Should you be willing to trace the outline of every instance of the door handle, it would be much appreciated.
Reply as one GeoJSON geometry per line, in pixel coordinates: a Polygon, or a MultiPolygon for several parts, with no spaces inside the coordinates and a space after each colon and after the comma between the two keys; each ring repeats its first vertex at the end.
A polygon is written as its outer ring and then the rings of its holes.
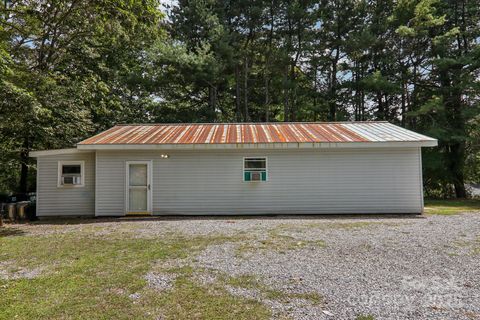
{"type": "Polygon", "coordinates": [[[152,189],[151,188],[150,184],[147,185],[148,190],[152,189]]]}

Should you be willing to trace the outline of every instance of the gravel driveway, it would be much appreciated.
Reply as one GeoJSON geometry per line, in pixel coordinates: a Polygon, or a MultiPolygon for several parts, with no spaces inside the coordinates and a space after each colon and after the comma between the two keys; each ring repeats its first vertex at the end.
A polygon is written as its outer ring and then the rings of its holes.
{"type": "Polygon", "coordinates": [[[250,276],[258,279],[270,287],[288,293],[317,293],[324,299],[320,306],[301,299],[280,302],[264,297],[257,290],[232,286],[227,287],[235,295],[258,299],[272,308],[276,316],[286,316],[296,319],[363,319],[408,319],[480,319],[480,214],[465,214],[454,216],[351,218],[325,218],[313,217],[228,219],[224,218],[200,218],[142,222],[138,230],[142,236],[158,236],[165,232],[179,232],[189,235],[210,235],[245,236],[245,240],[210,246],[192,259],[177,263],[193,265],[197,270],[206,270],[197,277],[206,285],[215,280],[217,274],[226,274],[235,277],[250,276]]]}
{"type": "Polygon", "coordinates": [[[480,319],[480,213],[466,213],[461,215],[443,216],[322,217],[315,216],[230,218],[226,217],[208,218],[110,219],[83,220],[72,224],[48,224],[24,225],[22,229],[32,235],[77,232],[94,232],[98,236],[117,234],[126,230],[135,237],[155,240],[182,235],[191,240],[196,236],[206,236],[223,240],[213,241],[206,247],[191,253],[187,259],[158,261],[145,276],[146,283],[160,293],[170,290],[177,275],[167,270],[185,266],[193,267],[193,280],[206,287],[220,285],[233,295],[260,301],[272,310],[274,318],[309,319],[480,319]]]}

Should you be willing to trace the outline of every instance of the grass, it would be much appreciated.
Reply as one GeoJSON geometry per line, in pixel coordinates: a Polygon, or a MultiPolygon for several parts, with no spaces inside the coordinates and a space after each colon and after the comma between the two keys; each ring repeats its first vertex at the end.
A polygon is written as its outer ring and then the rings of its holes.
{"type": "Polygon", "coordinates": [[[347,230],[360,229],[368,227],[381,225],[385,223],[371,222],[360,221],[358,222],[340,222],[318,223],[313,223],[305,225],[308,227],[313,227],[323,229],[328,229],[347,230]]]}
{"type": "Polygon", "coordinates": [[[79,224],[67,223],[44,226],[6,226],[0,230],[0,319],[156,319],[160,317],[167,319],[269,319],[272,315],[268,307],[256,300],[234,296],[227,291],[226,286],[249,287],[259,291],[267,299],[285,303],[293,299],[302,299],[314,304],[322,304],[323,298],[316,293],[288,293],[270,288],[257,279],[244,277],[219,281],[207,286],[199,284],[193,274],[206,270],[193,270],[190,266],[165,268],[160,266],[161,271],[176,273],[173,289],[160,292],[148,287],[144,275],[171,259],[182,259],[191,257],[208,246],[228,242],[236,242],[240,250],[273,250],[280,252],[308,247],[325,247],[323,240],[300,240],[281,233],[281,228],[268,231],[266,237],[260,240],[241,233],[233,237],[215,236],[182,237],[172,233],[163,233],[161,237],[139,237],[136,224],[79,224]]]}
{"type": "Polygon", "coordinates": [[[244,299],[230,295],[221,285],[217,284],[206,287],[197,284],[187,275],[182,275],[175,281],[175,290],[170,291],[164,295],[151,295],[149,301],[160,307],[165,317],[169,319],[267,319],[271,317],[271,313],[264,305],[257,301],[249,299],[244,299]]]}
{"type": "Polygon", "coordinates": [[[326,246],[325,242],[322,240],[300,240],[288,235],[282,234],[281,233],[283,226],[284,225],[280,225],[279,227],[272,229],[267,233],[265,238],[260,240],[256,240],[244,241],[238,246],[236,254],[241,257],[250,252],[258,250],[273,250],[280,253],[285,253],[286,251],[300,249],[308,247],[322,248],[326,246]]]}
{"type": "Polygon", "coordinates": [[[458,240],[453,242],[453,245],[458,248],[465,248],[470,251],[471,255],[480,255],[480,235],[478,235],[475,239],[471,240],[458,240]]]}
{"type": "Polygon", "coordinates": [[[147,286],[143,276],[159,261],[177,258],[185,258],[212,244],[237,240],[232,238],[216,236],[187,238],[171,236],[159,239],[137,239],[132,232],[111,232],[106,235],[96,235],[88,228],[57,234],[30,236],[20,228],[6,227],[0,236],[0,266],[7,264],[10,272],[20,269],[32,269],[41,268],[41,273],[33,279],[0,279],[0,319],[156,319],[161,315],[167,319],[191,318],[200,319],[267,319],[271,316],[268,308],[255,301],[232,296],[221,287],[202,287],[190,279],[188,269],[181,271],[172,290],[165,292],[155,292],[147,286]],[[140,296],[136,301],[128,296],[138,292],[140,296]]]}
{"type": "Polygon", "coordinates": [[[273,228],[267,233],[265,238],[261,240],[245,241],[237,247],[237,256],[242,257],[250,252],[258,250],[273,250],[280,253],[285,253],[286,251],[307,248],[322,248],[326,247],[325,241],[320,239],[316,240],[300,240],[292,236],[284,234],[285,232],[301,234],[307,230],[314,230],[320,232],[324,230],[335,230],[354,231],[372,227],[372,228],[386,226],[398,226],[400,223],[384,222],[355,221],[353,222],[314,222],[300,225],[284,224],[280,224],[273,228]]]}
{"type": "Polygon", "coordinates": [[[480,211],[480,200],[425,200],[425,213],[433,215],[454,215],[466,212],[471,212],[480,211]]]}
{"type": "Polygon", "coordinates": [[[370,315],[359,315],[354,319],[359,320],[375,320],[374,316],[370,315]]]}
{"type": "Polygon", "coordinates": [[[236,277],[224,277],[221,281],[228,285],[236,287],[248,289],[257,291],[266,299],[279,301],[284,303],[296,299],[301,299],[306,300],[315,305],[319,305],[323,304],[324,300],[322,296],[316,292],[286,292],[279,290],[274,289],[269,287],[262,282],[257,278],[251,275],[243,275],[236,277]]]}
{"type": "MultiPolygon", "coordinates": [[[[232,237],[216,235],[183,237],[171,232],[164,232],[161,236],[147,232],[142,236],[138,231],[142,224],[128,223],[97,224],[78,220],[72,223],[65,222],[44,226],[22,226],[8,225],[0,229],[0,319],[183,319],[269,319],[272,315],[269,307],[256,300],[234,296],[227,290],[226,286],[239,287],[258,291],[265,299],[286,303],[294,299],[302,299],[314,305],[323,305],[323,297],[315,292],[285,292],[272,288],[253,276],[226,277],[208,285],[201,285],[194,275],[208,270],[193,270],[191,266],[168,268],[170,259],[190,258],[210,245],[235,242],[239,254],[260,250],[282,252],[300,249],[321,249],[327,244],[322,240],[303,240],[296,237],[310,228],[321,236],[323,230],[335,229],[351,231],[386,226],[388,222],[359,221],[349,222],[314,222],[303,225],[280,224],[266,232],[260,239],[245,232],[232,237]],[[148,287],[144,275],[159,266],[162,272],[171,272],[176,274],[172,289],[160,292],[148,287]],[[139,298],[131,299],[132,293],[139,298]]],[[[454,214],[460,212],[480,210],[480,201],[426,201],[427,212],[434,214],[454,214]]],[[[472,246],[473,254],[480,254],[480,238],[472,246]]]]}
{"type": "Polygon", "coordinates": [[[480,255],[480,236],[477,236],[475,243],[473,247],[472,253],[475,255],[480,255]]]}

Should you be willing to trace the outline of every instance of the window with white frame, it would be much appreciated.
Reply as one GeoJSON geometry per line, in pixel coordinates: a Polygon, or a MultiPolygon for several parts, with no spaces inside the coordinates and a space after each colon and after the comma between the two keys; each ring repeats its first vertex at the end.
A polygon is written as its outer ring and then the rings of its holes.
{"type": "Polygon", "coordinates": [[[58,187],[62,187],[73,186],[80,187],[84,185],[84,161],[58,161],[58,187]]]}
{"type": "Polygon", "coordinates": [[[267,157],[245,157],[244,160],[244,171],[243,180],[249,182],[254,182],[267,181],[267,157]]]}

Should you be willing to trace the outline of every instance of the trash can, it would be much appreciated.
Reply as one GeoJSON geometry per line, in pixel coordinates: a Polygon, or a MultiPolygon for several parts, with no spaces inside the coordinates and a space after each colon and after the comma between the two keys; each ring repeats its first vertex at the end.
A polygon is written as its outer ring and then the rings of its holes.
{"type": "Polygon", "coordinates": [[[17,217],[21,220],[25,220],[27,216],[27,208],[29,204],[29,201],[20,201],[22,202],[17,202],[17,217]]]}
{"type": "Polygon", "coordinates": [[[7,213],[8,217],[12,222],[15,221],[16,217],[16,203],[8,203],[7,206],[7,213]]]}
{"type": "Polygon", "coordinates": [[[27,218],[29,221],[33,221],[37,220],[36,215],[36,203],[34,202],[30,202],[26,209],[26,214],[27,218]]]}
{"type": "Polygon", "coordinates": [[[3,221],[4,215],[6,211],[6,204],[5,202],[1,202],[0,205],[0,226],[3,226],[3,221]]]}
{"type": "Polygon", "coordinates": [[[33,221],[37,220],[36,215],[36,193],[34,192],[32,192],[28,194],[29,205],[28,205],[26,213],[27,213],[27,218],[29,221],[33,221]]]}

